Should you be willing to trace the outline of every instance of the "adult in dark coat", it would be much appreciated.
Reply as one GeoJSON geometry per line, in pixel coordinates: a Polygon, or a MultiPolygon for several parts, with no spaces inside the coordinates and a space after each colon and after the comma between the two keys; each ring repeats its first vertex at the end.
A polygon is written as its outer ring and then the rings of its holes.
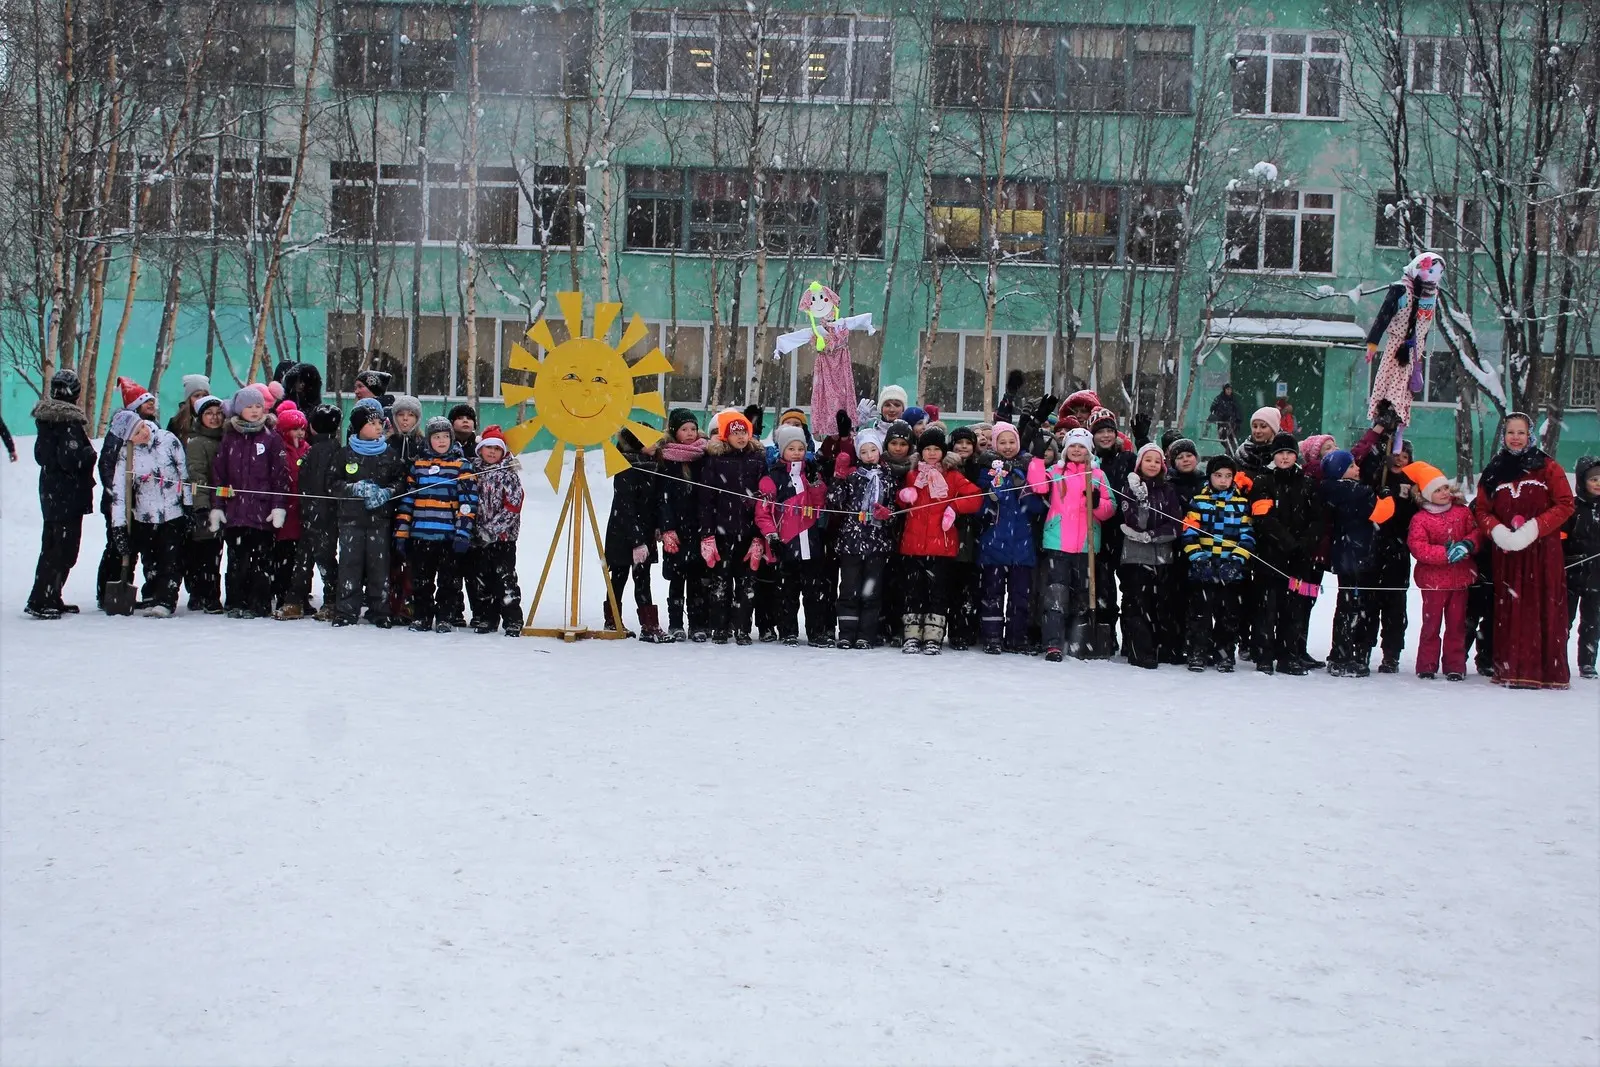
{"type": "MultiPolygon", "coordinates": [[[[618,434],[617,443],[620,452],[629,460],[630,466],[612,478],[613,498],[605,535],[604,550],[611,583],[620,609],[622,597],[631,575],[634,584],[636,608],[641,629],[646,635],[660,632],[658,610],[653,602],[651,587],[651,567],[657,560],[656,541],[659,535],[659,496],[656,473],[660,469],[653,452],[647,452],[635,435],[625,429],[618,434]]],[[[613,625],[609,601],[603,606],[607,629],[613,625]]]]}
{"type": "Polygon", "coordinates": [[[1225,451],[1232,452],[1238,446],[1238,435],[1242,419],[1241,413],[1236,396],[1230,383],[1225,383],[1217,397],[1213,400],[1206,422],[1216,425],[1218,436],[1225,451]]]}
{"type": "Polygon", "coordinates": [[[669,638],[674,641],[685,640],[689,631],[709,632],[704,596],[703,565],[698,544],[698,473],[707,445],[692,411],[679,408],[669,412],[666,435],[657,452],[662,477],[656,479],[662,546],[663,575],[668,581],[669,638]]]}
{"type": "Polygon", "coordinates": [[[96,454],[86,432],[86,416],[77,403],[80,390],[78,375],[68,368],[53,374],[48,396],[39,400],[32,413],[37,429],[33,455],[39,467],[39,494],[43,527],[36,577],[24,611],[35,618],[54,619],[65,613],[77,613],[78,608],[63,602],[62,590],[79,553],[83,516],[91,512],[96,454]]]}
{"type": "MultiPolygon", "coordinates": [[[[706,594],[713,639],[722,644],[734,637],[740,645],[752,643],[749,630],[755,603],[755,576],[764,556],[764,544],[755,527],[755,510],[759,495],[759,484],[766,471],[765,453],[753,431],[750,418],[741,412],[729,410],[716,416],[716,435],[708,446],[700,468],[697,507],[699,526],[697,541],[705,566],[706,594]]],[[[705,640],[697,631],[695,640],[705,640]]]]}
{"type": "Polygon", "coordinates": [[[1166,477],[1165,456],[1159,444],[1147,444],[1138,449],[1133,470],[1126,475],[1117,498],[1120,531],[1123,536],[1122,556],[1118,571],[1122,592],[1122,615],[1125,637],[1123,650],[1130,665],[1156,670],[1162,650],[1177,647],[1184,617],[1162,595],[1171,585],[1170,571],[1177,564],[1185,503],[1166,477]]]}
{"type": "Polygon", "coordinates": [[[1253,631],[1256,670],[1304,676],[1308,668],[1301,658],[1309,612],[1290,598],[1302,598],[1303,594],[1290,586],[1314,582],[1320,573],[1313,560],[1323,532],[1323,509],[1314,484],[1298,464],[1299,446],[1291,434],[1279,433],[1274,440],[1274,465],[1254,479],[1249,496],[1256,545],[1253,569],[1259,616],[1253,631]]]}
{"type": "Polygon", "coordinates": [[[1472,508],[1482,530],[1492,539],[1495,592],[1493,651],[1495,683],[1513,688],[1567,688],[1569,684],[1567,586],[1560,535],[1561,526],[1574,514],[1573,494],[1561,465],[1532,443],[1530,417],[1515,412],[1505,418],[1504,446],[1483,470],[1472,508]]]}
{"type": "Polygon", "coordinates": [[[1575,619],[1579,622],[1578,661],[1581,677],[1596,678],[1597,655],[1600,651],[1600,494],[1590,483],[1600,477],[1600,460],[1593,456],[1579,458],[1575,468],[1575,495],[1573,516],[1562,526],[1563,544],[1567,573],[1569,627],[1575,619]]]}

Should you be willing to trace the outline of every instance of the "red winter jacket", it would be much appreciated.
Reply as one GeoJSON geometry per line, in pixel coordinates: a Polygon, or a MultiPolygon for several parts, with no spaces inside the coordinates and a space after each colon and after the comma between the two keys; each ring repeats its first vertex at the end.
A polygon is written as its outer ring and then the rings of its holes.
{"type": "Polygon", "coordinates": [[[944,505],[951,507],[959,514],[975,514],[981,509],[983,501],[982,493],[956,469],[946,465],[943,472],[949,494],[941,500],[934,500],[928,488],[915,488],[919,467],[913,467],[905,479],[904,488],[914,489],[917,497],[913,503],[900,502],[902,507],[908,508],[899,550],[901,554],[915,556],[956,557],[960,547],[960,529],[954,525],[948,530],[943,528],[944,505]]]}
{"type": "Polygon", "coordinates": [[[1437,513],[1424,509],[1418,511],[1411,521],[1408,533],[1408,548],[1417,561],[1414,573],[1415,584],[1421,590],[1457,590],[1469,588],[1476,575],[1475,556],[1482,543],[1482,536],[1472,512],[1464,505],[1455,504],[1445,513],[1437,513]],[[1457,563],[1448,563],[1447,552],[1450,543],[1465,540],[1472,544],[1473,553],[1457,563]]]}

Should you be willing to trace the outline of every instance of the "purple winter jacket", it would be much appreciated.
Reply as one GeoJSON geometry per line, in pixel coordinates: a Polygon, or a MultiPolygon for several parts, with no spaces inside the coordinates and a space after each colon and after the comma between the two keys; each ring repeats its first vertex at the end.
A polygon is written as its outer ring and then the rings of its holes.
{"type": "Polygon", "coordinates": [[[212,482],[214,486],[253,491],[223,498],[214,493],[214,504],[224,507],[227,526],[261,529],[271,529],[268,516],[273,509],[286,506],[287,496],[263,495],[268,492],[287,494],[290,490],[290,478],[285,447],[281,436],[268,427],[253,433],[241,431],[238,418],[230,418],[225,424],[225,431],[212,466],[212,482]]]}

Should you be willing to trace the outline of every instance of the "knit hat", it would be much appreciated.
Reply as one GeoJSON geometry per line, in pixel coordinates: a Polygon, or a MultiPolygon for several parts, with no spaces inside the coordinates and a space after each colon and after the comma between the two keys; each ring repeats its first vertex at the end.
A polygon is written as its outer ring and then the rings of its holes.
{"type": "Polygon", "coordinates": [[[993,424],[991,435],[992,442],[997,445],[1000,437],[1003,433],[1008,433],[1017,437],[1020,449],[1020,433],[1015,425],[1004,421],[999,421],[993,424]]]}
{"type": "Polygon", "coordinates": [[[914,435],[909,423],[902,419],[897,419],[891,423],[884,435],[884,444],[896,439],[904,440],[911,444],[914,440],[914,435]]]}
{"type": "Polygon", "coordinates": [[[1342,479],[1355,461],[1353,456],[1350,452],[1343,450],[1336,450],[1321,458],[1321,469],[1324,480],[1337,480],[1342,479]]]}
{"type": "Polygon", "coordinates": [[[854,440],[858,456],[862,449],[869,445],[881,451],[884,444],[884,435],[874,428],[863,428],[856,433],[854,440]]]}
{"type": "Polygon", "coordinates": [[[71,403],[77,401],[81,392],[81,381],[76,371],[71,368],[60,368],[52,375],[49,388],[51,398],[71,403]]]}
{"type": "Polygon", "coordinates": [[[1280,432],[1274,436],[1271,447],[1274,457],[1277,453],[1286,451],[1294,453],[1298,461],[1299,451],[1299,445],[1292,434],[1280,432]]]}
{"type": "Polygon", "coordinates": [[[1087,408],[1091,410],[1103,406],[1096,392],[1092,390],[1084,389],[1070,394],[1062,404],[1062,411],[1087,408]]]}
{"type": "Polygon", "coordinates": [[[381,413],[381,407],[372,407],[360,402],[351,410],[349,418],[350,433],[357,434],[365,426],[372,422],[382,425],[383,417],[381,413]]]}
{"type": "Polygon", "coordinates": [[[237,415],[246,407],[256,404],[265,404],[265,398],[260,385],[247,385],[236,391],[229,406],[232,414],[237,415]]]}
{"type": "Polygon", "coordinates": [[[945,435],[942,431],[934,429],[927,429],[917,438],[916,447],[919,453],[927,447],[938,447],[942,453],[947,453],[949,449],[945,435]]]}
{"type": "Polygon", "coordinates": [[[462,403],[452,406],[449,410],[447,417],[449,422],[453,424],[457,420],[461,418],[470,418],[476,425],[477,419],[477,411],[469,404],[462,403]]]}
{"type": "Polygon", "coordinates": [[[211,387],[208,377],[202,374],[188,374],[181,377],[182,388],[184,397],[189,397],[197,394],[211,394],[211,387]]]}
{"type": "Polygon", "coordinates": [[[1174,465],[1178,456],[1185,454],[1192,454],[1198,458],[1198,450],[1194,441],[1187,438],[1179,437],[1168,444],[1165,451],[1165,458],[1169,464],[1174,465]]]}
{"type": "Polygon", "coordinates": [[[1155,454],[1161,459],[1163,470],[1167,464],[1166,455],[1158,444],[1151,442],[1140,447],[1137,452],[1134,468],[1137,471],[1147,453],[1155,454]]]}
{"type": "Polygon", "coordinates": [[[480,455],[485,446],[497,446],[509,454],[509,451],[501,427],[497,425],[490,425],[483,430],[475,447],[475,455],[480,455]]]}
{"type": "Polygon", "coordinates": [[[124,441],[130,438],[136,426],[142,421],[138,415],[130,410],[124,409],[113,415],[108,428],[108,433],[115,436],[124,441]]]}
{"type": "Polygon", "coordinates": [[[960,440],[965,440],[972,444],[976,451],[978,440],[976,432],[969,426],[964,426],[956,429],[949,434],[949,440],[952,447],[960,440]]]}
{"type": "Polygon", "coordinates": [[[1220,470],[1226,470],[1232,473],[1237,471],[1238,467],[1233,457],[1225,453],[1220,453],[1212,456],[1207,462],[1206,471],[1208,477],[1220,470]]]}
{"type": "Polygon", "coordinates": [[[1421,491],[1423,500],[1430,500],[1433,492],[1440,488],[1453,488],[1453,483],[1437,468],[1424,462],[1414,462],[1404,467],[1402,471],[1421,491]]]}
{"type": "Polygon", "coordinates": [[[331,436],[337,434],[342,417],[339,408],[329,404],[322,404],[313,409],[309,417],[309,423],[313,431],[320,436],[331,436]]]}
{"type": "Polygon", "coordinates": [[[284,390],[281,382],[273,381],[255,384],[257,388],[261,393],[264,405],[271,411],[284,397],[284,390]]]}
{"type": "Polygon", "coordinates": [[[941,410],[940,406],[930,403],[926,403],[922,407],[930,421],[939,421],[941,418],[941,410]]]}
{"type": "Polygon", "coordinates": [[[306,416],[293,401],[286,400],[278,405],[276,413],[277,422],[276,427],[279,433],[285,435],[290,431],[297,429],[303,430],[307,428],[309,424],[306,416]]]}
{"type": "Polygon", "coordinates": [[[126,377],[118,377],[117,382],[125,410],[134,410],[147,401],[153,399],[152,394],[141,385],[126,377]]]}
{"type": "Polygon", "coordinates": [[[675,408],[670,411],[667,424],[668,437],[675,437],[677,430],[685,424],[692,423],[698,427],[698,419],[690,409],[684,408],[675,408]]]}
{"type": "Polygon", "coordinates": [[[390,407],[391,414],[397,414],[403,411],[409,411],[415,415],[420,422],[422,414],[422,407],[420,401],[413,396],[405,394],[398,394],[394,398],[390,407]]]}
{"type": "Polygon", "coordinates": [[[981,436],[984,431],[988,431],[992,437],[994,423],[981,421],[971,424],[971,427],[977,436],[981,436]]]}
{"type": "Polygon", "coordinates": [[[1314,434],[1309,436],[1301,442],[1301,449],[1302,455],[1309,459],[1314,459],[1320,456],[1325,445],[1336,443],[1336,439],[1330,434],[1314,434]]]}
{"type": "Polygon", "coordinates": [[[926,411],[920,407],[913,406],[907,408],[902,417],[903,420],[910,426],[915,428],[918,423],[929,421],[930,417],[926,411]]]}
{"type": "Polygon", "coordinates": [[[223,406],[222,398],[208,394],[195,398],[191,403],[191,409],[194,415],[198,417],[209,407],[213,405],[223,406]]]}
{"type": "Polygon", "coordinates": [[[713,421],[714,432],[715,436],[724,441],[728,441],[728,434],[734,425],[742,425],[747,432],[754,432],[749,419],[740,409],[730,408],[718,413],[713,421]]]}
{"type": "Polygon", "coordinates": [[[897,401],[904,405],[909,406],[909,399],[906,390],[898,385],[888,385],[881,390],[878,399],[878,405],[880,409],[887,402],[891,400],[897,401]]]}
{"type": "Polygon", "coordinates": [[[791,407],[783,410],[779,415],[777,421],[781,425],[792,419],[798,419],[800,427],[809,428],[809,421],[806,412],[797,407],[791,407]]]}
{"type": "Polygon", "coordinates": [[[787,444],[794,442],[805,443],[806,437],[804,430],[798,426],[790,425],[779,425],[772,434],[773,445],[777,448],[780,457],[787,444]]]}
{"type": "Polygon", "coordinates": [[[369,369],[356,374],[355,381],[360,384],[365,385],[369,391],[376,395],[381,395],[386,391],[392,376],[387,372],[374,369],[369,369]]]}
{"type": "Polygon", "coordinates": [[[384,417],[382,404],[375,398],[369,397],[357,401],[355,406],[358,408],[364,407],[369,409],[381,419],[384,417]]]}
{"type": "Polygon", "coordinates": [[[425,435],[429,437],[436,433],[453,433],[453,428],[449,419],[441,416],[432,416],[425,423],[425,435]]]}
{"type": "Polygon", "coordinates": [[[1118,428],[1116,415],[1108,409],[1102,407],[1092,410],[1089,421],[1089,428],[1091,433],[1097,433],[1104,429],[1110,429],[1114,431],[1118,428]]]}
{"type": "Polygon", "coordinates": [[[1265,422],[1270,426],[1274,434],[1278,434],[1281,430],[1281,414],[1275,406],[1267,406],[1258,409],[1251,416],[1252,423],[1258,420],[1265,422]]]}
{"type": "Polygon", "coordinates": [[[1065,449],[1075,444],[1080,445],[1092,451],[1094,445],[1093,436],[1089,431],[1080,427],[1069,430],[1065,436],[1063,443],[1063,454],[1065,453],[1065,449]]]}

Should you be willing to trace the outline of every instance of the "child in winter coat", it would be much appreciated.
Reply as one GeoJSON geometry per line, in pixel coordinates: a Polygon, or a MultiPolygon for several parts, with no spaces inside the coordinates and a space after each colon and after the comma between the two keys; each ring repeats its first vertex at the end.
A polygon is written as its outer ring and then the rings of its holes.
{"type": "MultiPolygon", "coordinates": [[[[472,587],[471,576],[478,566],[476,541],[470,538],[466,550],[458,555],[454,576],[448,584],[441,583],[436,593],[437,613],[458,627],[467,625],[466,612],[472,587]]],[[[447,417],[450,421],[454,440],[470,466],[474,461],[477,438],[477,411],[470,405],[461,403],[450,407],[447,417]]],[[[471,604],[474,616],[478,615],[479,605],[471,604]]]]}
{"type": "Polygon", "coordinates": [[[87,416],[77,403],[82,385],[76,371],[63,367],[50,378],[49,396],[41,398],[32,411],[37,429],[33,455],[39,468],[38,489],[43,527],[35,580],[24,610],[32,618],[54,620],[65,614],[77,614],[78,607],[64,603],[62,594],[66,580],[78,558],[84,516],[91,511],[96,453],[86,433],[87,416]]]}
{"type": "Polygon", "coordinates": [[[755,526],[755,509],[761,480],[765,473],[764,451],[755,437],[751,419],[741,411],[730,409],[717,414],[714,433],[700,466],[696,509],[699,523],[698,548],[705,567],[705,594],[711,631],[694,630],[693,640],[725,644],[732,638],[740,645],[751,645],[750,626],[755,600],[755,576],[765,557],[765,545],[755,526]]]}
{"type": "Polygon", "coordinates": [[[265,394],[260,386],[245,386],[235,394],[212,471],[212,483],[216,488],[208,524],[215,533],[225,524],[228,549],[227,595],[228,615],[233,618],[257,618],[271,615],[271,565],[274,534],[286,521],[286,503],[291,485],[284,440],[269,428],[265,394]]]}
{"type": "MultiPolygon", "coordinates": [[[[960,547],[953,563],[947,640],[951,648],[959,651],[967,649],[981,639],[979,620],[981,595],[981,569],[978,562],[978,543],[981,530],[981,514],[958,516],[956,530],[960,537],[960,547]]],[[[948,433],[950,453],[964,477],[976,486],[981,482],[986,468],[978,454],[978,436],[975,427],[959,427],[948,433]]]]}
{"type": "Polygon", "coordinates": [[[134,549],[147,563],[147,580],[141,591],[145,616],[165,618],[175,614],[182,575],[182,551],[187,529],[187,508],[192,502],[183,447],[175,435],[126,410],[116,416],[124,424],[117,433],[124,441],[124,458],[110,487],[112,494],[112,543],[119,556],[132,556],[134,549]],[[128,494],[131,464],[132,498],[128,494]]]}
{"type": "Polygon", "coordinates": [[[829,508],[856,513],[854,518],[841,517],[835,544],[840,566],[840,579],[837,603],[838,647],[842,649],[865,649],[883,644],[880,626],[888,563],[897,544],[892,503],[898,481],[882,461],[883,434],[871,427],[858,431],[854,439],[854,457],[842,450],[835,460],[834,481],[827,498],[829,508]]]}
{"type": "Polygon", "coordinates": [[[831,571],[824,553],[825,525],[823,511],[827,491],[813,462],[807,460],[808,444],[803,428],[792,424],[780,424],[772,435],[779,455],[758,485],[761,499],[756,508],[755,523],[767,546],[765,565],[777,564],[778,585],[773,623],[779,639],[788,646],[798,645],[798,614],[804,601],[808,645],[815,647],[833,647],[832,612],[824,605],[835,598],[828,582],[831,571]]]}
{"type": "Polygon", "coordinates": [[[1156,670],[1163,648],[1174,648],[1180,638],[1181,618],[1164,598],[1177,557],[1177,541],[1182,529],[1183,502],[1166,477],[1166,458],[1160,446],[1149,442],[1138,449],[1133,470],[1126,475],[1127,490],[1117,499],[1123,543],[1118,575],[1122,591],[1123,651],[1131,665],[1156,670]]]}
{"type": "Polygon", "coordinates": [[[1255,531],[1256,601],[1259,612],[1253,631],[1255,670],[1269,675],[1275,671],[1300,677],[1309,672],[1301,657],[1309,611],[1292,597],[1311,602],[1318,592],[1313,558],[1323,530],[1322,509],[1313,484],[1298,464],[1300,446],[1291,434],[1279,433],[1274,439],[1272,465],[1255,478],[1249,497],[1255,531]]]}
{"type": "Polygon", "coordinates": [[[1440,667],[1442,626],[1443,665],[1448,681],[1464,681],[1466,666],[1466,641],[1465,622],[1468,592],[1477,571],[1473,556],[1483,539],[1475,518],[1465,504],[1456,498],[1452,485],[1438,469],[1424,463],[1411,463],[1404,469],[1409,482],[1419,490],[1420,508],[1409,524],[1408,547],[1417,561],[1415,576],[1422,595],[1423,617],[1417,656],[1417,676],[1432,679],[1440,667]]]}
{"type": "Polygon", "coordinates": [[[458,561],[471,547],[476,504],[472,462],[465,457],[448,420],[436,416],[426,423],[427,451],[413,461],[407,473],[404,491],[395,516],[395,547],[411,561],[413,586],[411,631],[450,633],[453,623],[443,598],[458,582],[458,561]]]}
{"type": "MultiPolygon", "coordinates": [[[[613,499],[605,536],[605,554],[612,587],[620,607],[631,574],[633,581],[641,640],[652,643],[661,642],[666,636],[660,628],[658,608],[653,604],[651,569],[657,558],[655,547],[659,526],[659,492],[655,473],[658,469],[654,457],[630,431],[623,429],[617,436],[618,449],[629,461],[629,466],[613,478],[613,499]]],[[[622,619],[612,620],[610,604],[608,600],[603,607],[607,627],[623,628],[622,619]]]]}
{"type": "Polygon", "coordinates": [[[1597,654],[1600,650],[1600,558],[1595,558],[1600,552],[1600,460],[1593,456],[1579,458],[1575,466],[1574,514],[1563,527],[1564,561],[1567,567],[1569,629],[1574,619],[1578,621],[1578,668],[1581,679],[1597,678],[1597,654]]]}
{"type": "Polygon", "coordinates": [[[1235,665],[1235,643],[1241,594],[1254,542],[1248,498],[1234,483],[1236,460],[1226,453],[1211,457],[1206,466],[1207,486],[1192,497],[1184,522],[1183,546],[1188,582],[1188,670],[1202,673],[1209,665],[1222,673],[1232,673],[1235,665]]]}
{"type": "Polygon", "coordinates": [[[1060,662],[1067,650],[1079,659],[1099,650],[1088,648],[1088,626],[1092,606],[1089,602],[1089,546],[1101,547],[1101,525],[1112,517],[1116,506],[1105,475],[1093,464],[1093,436],[1081,427],[1066,433],[1063,460],[1044,470],[1041,459],[1030,469],[1029,484],[1049,499],[1042,541],[1047,570],[1042,629],[1047,661],[1060,662]]]}
{"type": "MultiPolygon", "coordinates": [[[[394,396],[390,409],[391,430],[387,439],[389,450],[398,463],[402,472],[409,470],[412,463],[427,450],[427,443],[421,431],[422,406],[418,398],[405,394],[394,396]]],[[[390,558],[389,592],[391,617],[406,623],[410,621],[410,601],[412,593],[409,564],[403,553],[391,553],[390,558]]],[[[383,409],[377,401],[373,400],[374,409],[381,417],[383,409]]]]}
{"type": "Polygon", "coordinates": [[[309,414],[309,422],[315,438],[302,461],[300,469],[301,509],[301,537],[297,565],[305,575],[305,591],[308,598],[310,576],[315,570],[321,581],[323,603],[314,616],[319,621],[330,622],[335,613],[337,593],[338,508],[336,502],[328,499],[334,463],[345,445],[339,436],[342,419],[339,408],[322,403],[309,414]]]}
{"type": "MultiPolygon", "coordinates": [[[[1188,640],[1183,623],[1189,613],[1188,605],[1189,585],[1186,565],[1180,560],[1168,570],[1168,583],[1163,594],[1172,623],[1166,627],[1158,627],[1162,662],[1177,665],[1187,662],[1188,640]]],[[[1195,496],[1209,485],[1207,476],[1200,462],[1197,447],[1191,439],[1176,437],[1165,445],[1168,470],[1167,479],[1177,493],[1183,508],[1181,514],[1187,514],[1195,496]]]]}
{"type": "Polygon", "coordinates": [[[223,400],[207,394],[193,402],[194,413],[186,446],[187,477],[193,485],[190,531],[185,548],[185,583],[188,589],[190,610],[216,614],[224,613],[221,582],[222,537],[209,524],[209,513],[213,506],[213,493],[208,487],[214,462],[220,449],[225,418],[223,400]]]}
{"type": "Polygon", "coordinates": [[[1340,583],[1333,624],[1332,645],[1326,667],[1331,677],[1366,677],[1371,672],[1367,661],[1371,651],[1363,639],[1365,621],[1379,609],[1368,591],[1362,589],[1364,574],[1370,569],[1377,522],[1392,515],[1394,504],[1391,498],[1378,499],[1374,491],[1359,480],[1359,471],[1351,452],[1336,449],[1322,457],[1320,493],[1326,509],[1325,519],[1330,535],[1329,562],[1340,583]]]}
{"type": "Polygon", "coordinates": [[[948,451],[943,432],[929,428],[918,440],[919,463],[906,477],[897,499],[908,510],[898,552],[905,558],[906,580],[903,653],[937,655],[942,651],[950,600],[952,567],[960,546],[956,523],[959,515],[978,513],[984,501],[980,491],[960,473],[958,460],[948,451]]]}
{"type": "MultiPolygon", "coordinates": [[[[898,418],[881,428],[884,438],[881,462],[896,488],[896,493],[908,474],[916,465],[915,436],[909,424],[898,418]]],[[[907,560],[896,551],[887,561],[883,610],[883,638],[898,648],[903,638],[904,600],[907,560]]],[[[905,523],[905,515],[897,511],[894,521],[893,534],[897,546],[905,523]]]]}
{"type": "Polygon", "coordinates": [[[338,542],[337,602],[331,623],[337,628],[357,623],[364,603],[369,623],[387,630],[392,624],[389,593],[390,551],[395,507],[392,501],[407,473],[385,441],[381,410],[359,404],[350,412],[350,432],[345,445],[335,456],[327,473],[329,494],[342,498],[337,506],[338,542]]]}
{"type": "Polygon", "coordinates": [[[285,498],[285,521],[275,533],[273,594],[278,607],[274,617],[282,622],[304,618],[308,610],[311,584],[311,569],[309,556],[302,561],[300,547],[302,532],[301,482],[302,468],[311,446],[307,440],[308,419],[293,401],[284,400],[276,408],[276,429],[284,443],[291,495],[285,498]]]}
{"type": "Polygon", "coordinates": [[[475,535],[477,542],[477,567],[472,576],[475,588],[474,599],[482,611],[473,630],[483,635],[500,627],[507,637],[520,637],[524,625],[516,565],[516,554],[524,492],[518,460],[509,456],[502,429],[497,425],[486,427],[476,446],[478,465],[476,480],[478,507],[475,535]]]}
{"type": "Polygon", "coordinates": [[[695,538],[699,525],[697,510],[698,468],[705,454],[707,441],[700,433],[697,420],[689,409],[673,409],[668,416],[667,433],[657,452],[662,476],[658,481],[658,512],[661,529],[663,576],[668,580],[669,640],[676,642],[687,639],[686,612],[688,629],[709,631],[704,599],[703,565],[695,538]]]}
{"type": "Polygon", "coordinates": [[[1418,510],[1419,496],[1403,470],[1411,460],[1411,443],[1403,441],[1391,449],[1391,436],[1384,426],[1374,426],[1349,450],[1358,465],[1362,482],[1382,498],[1391,498],[1393,506],[1387,519],[1380,523],[1373,539],[1369,562],[1362,574],[1362,584],[1373,587],[1367,595],[1364,627],[1358,635],[1368,651],[1381,645],[1382,655],[1378,673],[1396,673],[1407,627],[1408,586],[1411,580],[1411,558],[1407,546],[1410,523],[1418,510]]]}
{"type": "MultiPolygon", "coordinates": [[[[1033,573],[1037,560],[1033,520],[1047,511],[1045,501],[1029,479],[1031,457],[1022,452],[1020,433],[1010,422],[998,422],[990,430],[994,452],[985,456],[979,484],[985,493],[978,547],[978,562],[981,572],[980,630],[986,654],[1021,653],[1026,650],[1033,573]]],[[[1042,474],[1042,463],[1034,473],[1042,474]]]]}

